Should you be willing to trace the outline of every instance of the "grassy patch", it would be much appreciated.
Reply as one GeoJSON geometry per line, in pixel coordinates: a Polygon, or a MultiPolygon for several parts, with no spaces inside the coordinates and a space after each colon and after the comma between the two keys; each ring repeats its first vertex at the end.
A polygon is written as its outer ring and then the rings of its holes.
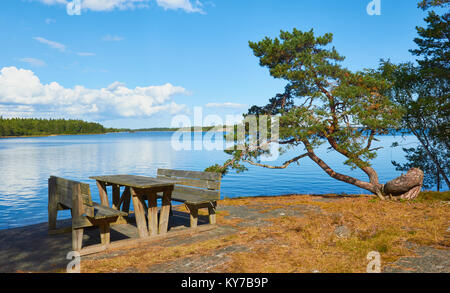
{"type": "Polygon", "coordinates": [[[127,250],[119,256],[96,260],[82,261],[82,272],[105,272],[122,271],[130,267],[143,271],[149,266],[181,258],[211,254],[218,249],[233,245],[240,245],[248,247],[247,251],[228,254],[230,261],[213,270],[223,272],[269,273],[274,272],[365,272],[368,263],[367,254],[371,251],[378,251],[382,258],[382,266],[404,256],[413,256],[414,252],[406,247],[405,243],[410,242],[447,250],[450,245],[448,229],[450,216],[450,206],[443,203],[449,199],[449,193],[423,192],[418,199],[410,202],[390,201],[382,201],[370,196],[354,196],[350,197],[328,196],[332,200],[318,201],[318,196],[301,195],[232,199],[223,200],[218,204],[224,206],[259,206],[259,212],[265,213],[274,208],[302,209],[302,216],[285,216],[268,219],[269,225],[242,227],[236,225],[244,219],[230,217],[227,211],[218,211],[217,216],[218,225],[234,226],[238,230],[236,234],[214,238],[201,242],[170,247],[154,244],[127,250]],[[341,238],[334,232],[338,226],[346,226],[351,233],[346,238],[341,238]],[[305,206],[313,208],[305,212],[305,206]]]}
{"type": "Polygon", "coordinates": [[[450,201],[450,191],[443,192],[425,191],[423,192],[421,192],[418,197],[413,201],[417,202],[423,202],[450,201]]]}

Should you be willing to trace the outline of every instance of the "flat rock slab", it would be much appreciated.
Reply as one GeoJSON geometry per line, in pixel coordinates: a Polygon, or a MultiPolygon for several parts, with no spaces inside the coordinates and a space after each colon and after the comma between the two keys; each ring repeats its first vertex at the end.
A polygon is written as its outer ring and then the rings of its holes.
{"type": "MultiPolygon", "coordinates": [[[[4,230],[0,230],[0,272],[7,272],[50,271],[64,268],[70,262],[66,259],[68,252],[72,251],[71,237],[71,233],[60,234],[56,235],[48,235],[48,227],[47,223],[43,223],[17,228],[4,230]]],[[[86,229],[83,239],[84,245],[89,245],[95,238],[94,230],[86,229]]],[[[57,224],[65,224],[62,226],[70,226],[70,221],[62,221],[57,224]]],[[[96,237],[100,238],[98,232],[96,237]]]]}
{"type": "MultiPolygon", "coordinates": [[[[171,238],[163,239],[157,242],[158,246],[168,247],[172,247],[182,245],[187,245],[212,239],[225,236],[236,233],[237,229],[227,226],[219,226],[217,228],[196,234],[188,237],[184,236],[179,236],[171,238]]],[[[108,251],[101,253],[84,256],[83,259],[95,260],[96,259],[105,259],[122,255],[129,253],[126,247],[122,249],[115,249],[114,251],[108,252],[108,251]]],[[[146,245],[154,245],[154,243],[143,243],[139,245],[141,248],[145,249],[146,245]]],[[[129,271],[123,271],[126,272],[136,272],[132,269],[129,271]]]]}
{"type": "MultiPolygon", "coordinates": [[[[64,270],[69,263],[71,259],[67,259],[67,255],[72,249],[72,233],[68,233],[49,235],[47,222],[23,227],[10,229],[0,230],[0,272],[47,272],[59,270],[64,270]]],[[[130,216],[130,224],[111,226],[111,242],[125,239],[138,237],[137,229],[135,225],[134,217],[130,216]]],[[[83,243],[83,247],[102,243],[100,242],[100,233],[98,227],[89,227],[84,230],[83,243]]],[[[174,215],[170,220],[169,227],[174,228],[180,228],[189,226],[189,215],[185,213],[174,211],[174,215]]],[[[57,224],[57,228],[70,227],[72,220],[59,220],[57,224]]],[[[199,224],[207,223],[208,217],[203,216],[199,218],[199,224]]],[[[107,253],[99,253],[98,256],[108,257],[107,253]]]]}
{"type": "Polygon", "coordinates": [[[424,247],[418,247],[415,251],[418,256],[414,257],[403,257],[395,262],[384,267],[383,272],[388,273],[450,273],[450,250],[442,250],[431,247],[422,246],[424,247]]]}
{"type": "Polygon", "coordinates": [[[230,261],[230,253],[249,251],[248,247],[237,245],[232,245],[227,247],[216,250],[211,254],[184,258],[162,264],[154,265],[148,268],[145,272],[148,273],[201,273],[208,272],[212,273],[215,272],[215,268],[225,264],[230,261]]]}
{"type": "Polygon", "coordinates": [[[320,212],[321,210],[318,206],[300,205],[290,205],[283,208],[270,208],[270,206],[264,205],[248,205],[244,206],[228,206],[218,207],[218,211],[225,211],[229,212],[229,216],[226,216],[226,218],[243,219],[238,225],[239,227],[264,226],[270,225],[270,222],[266,220],[272,218],[285,217],[303,217],[306,213],[313,212],[320,212]]]}
{"type": "MultiPolygon", "coordinates": [[[[71,250],[71,233],[55,235],[48,235],[47,223],[43,223],[19,228],[0,230],[0,272],[34,272],[63,271],[70,261],[66,257],[71,250]]],[[[193,244],[234,234],[241,233],[240,228],[245,227],[259,227],[271,225],[270,218],[295,217],[302,217],[312,212],[317,214],[322,211],[319,206],[304,204],[286,205],[268,204],[232,206],[222,206],[219,202],[218,212],[226,212],[225,219],[237,219],[241,221],[234,226],[221,225],[220,220],[216,229],[188,236],[176,236],[166,239],[158,240],[157,245],[168,247],[193,244]]],[[[230,262],[233,253],[251,251],[251,247],[239,245],[229,245],[202,255],[189,256],[147,267],[142,272],[155,273],[189,273],[220,272],[220,268],[230,262]]],[[[421,247],[416,245],[408,248],[416,250],[417,257],[403,257],[391,264],[382,264],[383,272],[441,272],[450,273],[450,251],[427,247],[421,247]]],[[[136,227],[132,224],[124,226],[120,225],[111,227],[111,241],[137,237],[136,227]]],[[[189,214],[175,210],[169,224],[170,230],[182,229],[189,226],[189,214]]],[[[82,259],[106,259],[127,254],[127,247],[86,256],[82,259]]],[[[94,227],[86,229],[83,241],[83,246],[100,243],[99,230],[94,227]]],[[[334,197],[318,197],[313,200],[322,202],[337,201],[341,199],[334,197]]],[[[259,244],[276,245],[276,240],[269,238],[257,240],[259,244]]],[[[117,268],[117,272],[140,272],[135,268],[117,268]]],[[[199,226],[208,223],[208,216],[199,216],[199,226]]],[[[70,226],[70,220],[57,221],[59,226],[70,226]]],[[[143,248],[153,243],[142,243],[143,248]]]]}

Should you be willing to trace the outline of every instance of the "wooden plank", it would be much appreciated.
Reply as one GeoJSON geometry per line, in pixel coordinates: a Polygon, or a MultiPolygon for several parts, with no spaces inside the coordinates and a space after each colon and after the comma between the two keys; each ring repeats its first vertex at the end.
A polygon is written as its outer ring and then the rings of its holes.
{"type": "Polygon", "coordinates": [[[121,216],[127,216],[128,214],[122,211],[117,210],[112,208],[107,207],[94,202],[93,205],[95,212],[95,214],[93,218],[97,220],[102,219],[111,218],[121,216]]]}
{"type": "Polygon", "coordinates": [[[58,203],[70,207],[73,218],[78,218],[84,215],[92,217],[94,216],[94,211],[91,205],[92,201],[87,199],[88,196],[90,200],[90,192],[89,187],[86,192],[85,184],[78,182],[74,181],[66,180],[62,178],[57,178],[56,183],[56,191],[57,193],[61,191],[61,187],[66,187],[70,186],[70,188],[66,189],[67,192],[64,197],[58,196],[60,200],[64,198],[64,202],[60,202],[58,203]],[[71,198],[71,203],[68,202],[69,198],[71,198]],[[83,189],[85,194],[83,197],[83,189]],[[63,183],[63,186],[58,185],[63,183]],[[70,197],[68,196],[70,192],[70,197]]]}
{"type": "Polygon", "coordinates": [[[171,190],[167,190],[163,192],[162,205],[160,216],[159,231],[160,234],[164,234],[167,233],[169,220],[169,216],[171,209],[171,195],[172,191],[171,190]]]}
{"type": "Polygon", "coordinates": [[[193,187],[204,188],[212,190],[216,190],[220,189],[220,182],[218,181],[207,180],[199,179],[182,178],[166,176],[164,175],[158,175],[158,178],[174,180],[176,180],[176,184],[179,185],[189,186],[193,187]]]}
{"type": "Polygon", "coordinates": [[[72,217],[72,227],[75,228],[84,228],[94,226],[93,222],[89,220],[90,219],[84,216],[79,216],[81,217],[72,217]]]}
{"type": "Polygon", "coordinates": [[[82,229],[73,229],[72,232],[72,247],[73,251],[79,251],[82,249],[83,231],[84,229],[80,228],[82,229]]]}
{"type": "Polygon", "coordinates": [[[177,177],[190,178],[200,179],[211,180],[220,180],[222,176],[221,173],[210,172],[190,171],[181,170],[165,169],[158,169],[157,172],[158,175],[169,176],[177,177]]]}
{"type": "Polygon", "coordinates": [[[138,232],[140,237],[147,237],[148,235],[147,222],[146,224],[145,214],[142,195],[136,193],[133,187],[130,190],[134,208],[137,227],[138,227],[138,232]]]}
{"type": "Polygon", "coordinates": [[[101,204],[109,207],[109,202],[107,194],[106,186],[104,182],[98,181],[96,182],[100,195],[101,204]]]}
{"type": "Polygon", "coordinates": [[[150,193],[147,195],[148,201],[148,218],[149,232],[150,236],[154,236],[158,234],[158,217],[157,198],[157,194],[155,193],[150,193]]]}
{"type": "Polygon", "coordinates": [[[56,193],[56,182],[54,177],[50,177],[48,180],[48,221],[49,229],[51,230],[56,229],[57,214],[58,210],[58,205],[56,193]]]}
{"type": "Polygon", "coordinates": [[[189,210],[190,216],[190,227],[192,228],[196,228],[198,223],[198,206],[196,205],[186,204],[187,209],[189,210]]]}
{"type": "Polygon", "coordinates": [[[90,189],[90,187],[88,184],[84,183],[78,182],[80,184],[81,188],[81,194],[83,199],[83,203],[87,205],[91,205],[93,201],[92,200],[90,189]]]}
{"type": "Polygon", "coordinates": [[[78,184],[82,185],[81,186],[81,192],[84,203],[89,205],[93,203],[92,202],[89,185],[87,184],[59,177],[54,176],[50,176],[55,183],[56,189],[55,193],[56,193],[58,198],[58,202],[62,203],[70,208],[72,197],[73,191],[73,187],[78,184]]]}
{"type": "Polygon", "coordinates": [[[209,221],[210,224],[216,224],[216,204],[214,203],[210,203],[212,204],[208,207],[209,221]]]}
{"type": "Polygon", "coordinates": [[[100,233],[101,241],[102,245],[109,245],[110,243],[110,226],[108,222],[104,221],[103,221],[99,223],[100,233]]]}
{"type": "Polygon", "coordinates": [[[176,192],[173,192],[171,197],[172,201],[195,204],[199,204],[210,203],[208,202],[219,200],[215,197],[210,197],[210,198],[197,195],[193,194],[188,194],[176,192]]]}
{"type": "Polygon", "coordinates": [[[174,185],[166,185],[164,186],[160,186],[148,188],[135,188],[135,191],[141,194],[147,195],[146,194],[155,192],[158,193],[163,192],[168,189],[174,190],[174,185]]]}
{"type": "Polygon", "coordinates": [[[176,184],[174,182],[169,180],[163,179],[154,178],[150,177],[133,175],[113,175],[109,176],[100,176],[88,177],[104,183],[105,184],[115,184],[123,186],[133,187],[141,189],[145,188],[164,187],[176,184]]]}
{"type": "Polygon", "coordinates": [[[193,228],[197,227],[198,221],[198,209],[196,208],[192,208],[190,211],[190,227],[193,228]]]}
{"type": "Polygon", "coordinates": [[[197,195],[201,197],[208,198],[220,199],[220,195],[219,191],[208,190],[204,189],[193,188],[182,186],[178,186],[178,185],[174,187],[174,192],[178,193],[182,193],[191,194],[197,195]]]}
{"type": "Polygon", "coordinates": [[[84,217],[84,207],[82,199],[80,195],[81,193],[81,185],[79,184],[74,184],[73,188],[72,206],[71,204],[72,226],[74,228],[79,228],[78,224],[75,222],[79,219],[84,217]]]}

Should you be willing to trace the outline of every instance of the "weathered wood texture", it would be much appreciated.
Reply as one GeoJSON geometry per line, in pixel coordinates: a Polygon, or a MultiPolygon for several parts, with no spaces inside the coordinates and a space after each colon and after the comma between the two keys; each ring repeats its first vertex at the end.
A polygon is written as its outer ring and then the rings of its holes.
{"type": "Polygon", "coordinates": [[[147,225],[145,217],[145,201],[142,195],[138,194],[134,188],[131,188],[130,190],[134,208],[136,220],[136,224],[137,224],[139,236],[142,238],[148,236],[148,232],[147,225]]]}
{"type": "Polygon", "coordinates": [[[221,174],[212,172],[186,171],[180,170],[158,169],[157,172],[158,178],[177,181],[172,195],[172,200],[181,202],[196,203],[204,203],[219,200],[220,198],[220,188],[221,174]]]}
{"type": "Polygon", "coordinates": [[[136,218],[136,222],[138,229],[138,233],[141,238],[157,235],[158,233],[163,234],[167,232],[170,209],[171,195],[174,187],[175,181],[166,179],[132,175],[113,175],[109,176],[95,176],[89,178],[97,180],[97,184],[101,193],[106,193],[106,186],[112,186],[113,192],[113,208],[119,210],[122,205],[122,211],[129,212],[130,200],[132,199],[136,218]],[[163,204],[160,215],[158,220],[157,192],[163,192],[163,204]],[[125,185],[125,190],[120,198],[120,187],[125,185]],[[145,202],[148,201],[148,206],[145,202]]]}
{"type": "MultiPolygon", "coordinates": [[[[160,216],[159,231],[160,234],[164,234],[166,233],[168,229],[169,219],[171,208],[171,192],[169,191],[165,191],[163,192],[162,203],[161,212],[160,216]]],[[[157,198],[157,194],[155,194],[155,199],[157,198]]]]}
{"type": "Polygon", "coordinates": [[[198,210],[202,208],[208,208],[209,219],[211,224],[215,224],[216,220],[215,213],[217,202],[220,198],[220,193],[221,173],[191,171],[164,169],[158,169],[157,172],[158,178],[170,180],[175,180],[176,184],[171,197],[172,200],[185,203],[186,206],[190,214],[190,224],[193,228],[197,226],[198,220],[198,210]]]}
{"type": "Polygon", "coordinates": [[[131,175],[112,175],[110,176],[93,176],[88,178],[93,179],[98,181],[96,182],[102,182],[105,184],[109,184],[132,187],[141,189],[150,188],[161,187],[165,187],[169,184],[173,184],[173,181],[143,176],[131,175]]]}
{"type": "Polygon", "coordinates": [[[158,215],[157,198],[157,194],[154,192],[147,194],[148,204],[148,228],[150,236],[153,236],[158,234],[158,215]]]}
{"type": "Polygon", "coordinates": [[[208,180],[215,181],[220,181],[222,177],[220,173],[211,172],[191,171],[180,170],[168,169],[158,169],[157,172],[158,176],[163,176],[174,177],[192,179],[208,180]]]}
{"type": "Polygon", "coordinates": [[[97,181],[96,183],[98,188],[101,202],[102,205],[110,207],[109,206],[109,202],[107,194],[106,184],[103,182],[101,182],[97,181]]]}
{"type": "Polygon", "coordinates": [[[399,197],[403,199],[411,200],[418,196],[422,187],[424,175],[423,171],[417,168],[411,168],[407,173],[400,176],[386,183],[383,188],[384,193],[388,195],[399,197]]]}
{"type": "Polygon", "coordinates": [[[67,209],[71,209],[72,219],[72,242],[73,250],[79,251],[82,247],[83,228],[93,226],[99,226],[101,231],[101,237],[102,243],[109,244],[109,228],[110,222],[115,220],[120,216],[126,216],[127,213],[110,208],[107,206],[96,203],[92,201],[89,185],[87,184],[54,176],[51,176],[48,180],[49,199],[48,203],[49,217],[49,228],[51,234],[55,234],[53,230],[56,228],[57,214],[58,210],[67,209]]]}

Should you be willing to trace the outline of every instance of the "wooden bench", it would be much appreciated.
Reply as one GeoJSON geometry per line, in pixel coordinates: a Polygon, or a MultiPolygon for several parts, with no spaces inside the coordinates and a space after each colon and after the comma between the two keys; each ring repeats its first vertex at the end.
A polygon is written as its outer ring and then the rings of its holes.
{"type": "Polygon", "coordinates": [[[217,206],[217,202],[220,198],[220,192],[221,174],[212,172],[185,171],[181,170],[161,169],[157,169],[157,177],[160,178],[174,180],[177,182],[172,193],[171,200],[178,202],[183,202],[187,208],[190,214],[190,227],[197,227],[198,219],[198,210],[202,208],[208,208],[209,221],[211,225],[216,223],[215,211],[217,206]]]}
{"type": "Polygon", "coordinates": [[[52,176],[48,179],[48,221],[50,233],[56,229],[57,211],[70,209],[72,217],[72,246],[74,251],[80,251],[82,247],[82,241],[84,228],[94,226],[99,226],[102,246],[110,244],[110,223],[116,221],[119,216],[127,216],[127,213],[110,208],[99,204],[92,201],[89,185],[87,184],[58,177],[52,176]]]}

